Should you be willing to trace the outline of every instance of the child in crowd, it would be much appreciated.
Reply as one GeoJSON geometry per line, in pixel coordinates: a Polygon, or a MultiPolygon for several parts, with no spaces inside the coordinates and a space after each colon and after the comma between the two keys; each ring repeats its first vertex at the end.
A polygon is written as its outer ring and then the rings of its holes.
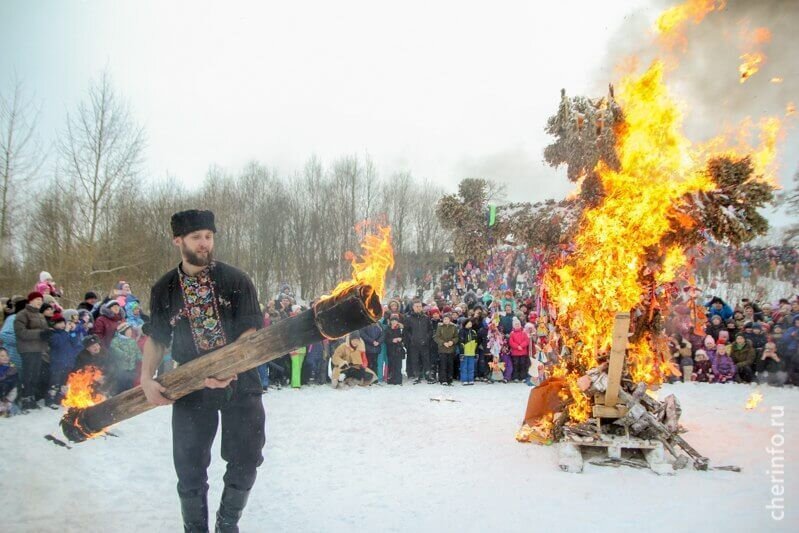
{"type": "Polygon", "coordinates": [[[694,359],[694,364],[692,377],[692,381],[695,381],[705,383],[709,383],[713,382],[714,375],[712,362],[709,360],[706,350],[700,349],[695,352],[694,359]]]}
{"type": "Polygon", "coordinates": [[[716,354],[713,363],[713,371],[715,378],[715,382],[722,383],[728,383],[733,381],[736,373],[736,368],[735,364],[727,353],[727,346],[724,344],[718,344],[716,348],[716,354]]]}
{"type": "Polygon", "coordinates": [[[64,393],[64,388],[69,373],[74,369],[77,356],[82,348],[80,341],[76,332],[74,323],[68,322],[62,315],[57,315],[54,320],[53,333],[50,342],[50,361],[49,390],[44,404],[57,410],[64,393]]]}
{"type": "Polygon", "coordinates": [[[113,365],[116,372],[116,377],[117,393],[127,390],[134,387],[138,379],[137,370],[139,364],[142,359],[142,353],[139,348],[136,339],[137,332],[135,328],[127,322],[121,322],[118,327],[115,335],[112,340],[109,348],[113,365]]]}

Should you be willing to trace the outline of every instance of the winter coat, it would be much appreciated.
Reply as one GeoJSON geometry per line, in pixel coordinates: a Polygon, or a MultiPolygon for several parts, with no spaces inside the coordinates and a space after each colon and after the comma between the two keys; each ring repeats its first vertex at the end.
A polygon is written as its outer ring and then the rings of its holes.
{"type": "Polygon", "coordinates": [[[32,352],[45,353],[49,350],[49,338],[51,334],[44,316],[33,306],[27,305],[25,309],[16,314],[16,319],[14,323],[14,331],[17,341],[17,348],[20,354],[32,352]]]}
{"type": "Polygon", "coordinates": [[[363,345],[354,349],[350,346],[349,342],[344,342],[336,348],[332,356],[332,364],[335,369],[340,369],[351,366],[363,366],[363,345]]]}
{"type": "Polygon", "coordinates": [[[373,323],[360,330],[361,338],[363,341],[365,346],[365,350],[368,355],[375,355],[380,352],[381,346],[380,346],[384,339],[382,327],[378,323],[373,323]],[[379,344],[377,346],[373,345],[375,341],[379,344]]]}
{"type": "Polygon", "coordinates": [[[767,341],[766,335],[762,334],[756,334],[752,333],[750,334],[744,334],[745,338],[750,341],[755,351],[756,356],[761,355],[767,341]]]}
{"type": "Polygon", "coordinates": [[[755,350],[750,340],[745,340],[744,346],[739,346],[736,342],[730,345],[730,356],[738,369],[751,367],[755,360],[755,350]]]}
{"type": "Polygon", "coordinates": [[[436,330],[434,337],[434,340],[438,346],[439,353],[444,354],[451,354],[455,352],[455,349],[459,339],[458,328],[453,324],[447,324],[441,323],[436,330]],[[445,346],[445,342],[451,342],[451,346],[445,346]]]}
{"type": "Polygon", "coordinates": [[[129,372],[135,370],[137,364],[142,358],[142,352],[140,351],[135,339],[116,333],[113,338],[110,345],[110,352],[114,367],[122,371],[129,372]]]}
{"type": "Polygon", "coordinates": [[[463,328],[460,333],[460,341],[463,347],[463,356],[476,356],[479,343],[479,333],[473,328],[463,328]]]}
{"type": "Polygon", "coordinates": [[[734,377],[736,373],[736,366],[728,354],[717,354],[713,360],[713,372],[715,376],[715,380],[718,382],[724,382],[731,381],[734,377]]]}
{"type": "Polygon", "coordinates": [[[785,351],[785,353],[793,357],[799,350],[799,328],[792,326],[785,331],[782,336],[781,341],[785,351]]]}
{"type": "Polygon", "coordinates": [[[0,332],[0,342],[8,352],[10,360],[16,367],[21,368],[22,361],[18,349],[16,337],[14,330],[14,323],[16,319],[16,315],[10,315],[5,321],[0,332]]]}
{"type": "Polygon", "coordinates": [[[723,323],[716,325],[710,322],[705,329],[706,334],[711,336],[715,340],[713,341],[718,341],[719,337],[720,330],[726,329],[726,325],[723,323]]]}
{"type": "Polygon", "coordinates": [[[55,329],[53,333],[50,343],[51,372],[71,371],[75,366],[78,353],[82,350],[82,346],[76,333],[55,329]]]}
{"type": "Polygon", "coordinates": [[[387,355],[390,357],[402,356],[403,358],[405,354],[403,343],[403,328],[399,326],[395,329],[390,327],[385,330],[385,344],[387,351],[387,355]],[[400,342],[393,342],[396,338],[400,339],[400,342]]]}
{"type": "Polygon", "coordinates": [[[509,344],[512,356],[527,356],[530,343],[530,340],[526,332],[522,328],[517,330],[514,330],[510,333],[509,344]]]}
{"type": "Polygon", "coordinates": [[[12,391],[17,387],[20,376],[17,367],[13,365],[0,365],[0,400],[7,399],[12,391]]]}
{"type": "Polygon", "coordinates": [[[144,323],[144,320],[141,314],[141,307],[139,302],[135,299],[129,298],[125,306],[125,319],[127,323],[136,328],[141,329],[144,323]],[[134,311],[137,307],[139,310],[139,315],[135,315],[134,311]]]}
{"type": "Polygon", "coordinates": [[[693,368],[693,375],[694,381],[707,383],[713,381],[713,369],[711,361],[707,360],[701,361],[695,361],[693,368]]]}
{"type": "Polygon", "coordinates": [[[429,346],[431,340],[433,335],[432,324],[431,320],[425,313],[411,313],[405,317],[404,326],[405,341],[407,345],[419,347],[429,346]]]}
{"type": "Polygon", "coordinates": [[[511,313],[511,314],[504,316],[500,318],[499,328],[505,335],[509,335],[513,329],[513,320],[516,316],[511,313]]]}
{"type": "Polygon", "coordinates": [[[724,323],[732,317],[734,313],[732,308],[727,304],[725,303],[720,310],[714,309],[710,303],[706,306],[708,310],[707,315],[708,321],[715,315],[719,315],[724,323]]]}
{"type": "Polygon", "coordinates": [[[94,325],[93,333],[99,337],[102,345],[104,348],[108,349],[116,333],[118,325],[123,321],[121,315],[115,315],[108,307],[104,306],[100,310],[100,315],[97,319],[94,325]]]}

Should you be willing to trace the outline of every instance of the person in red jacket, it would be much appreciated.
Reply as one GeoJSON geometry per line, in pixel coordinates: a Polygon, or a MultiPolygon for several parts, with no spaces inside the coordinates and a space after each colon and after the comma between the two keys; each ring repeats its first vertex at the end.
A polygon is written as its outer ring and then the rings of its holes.
{"type": "Polygon", "coordinates": [[[512,379],[515,382],[520,382],[527,378],[529,366],[529,356],[528,352],[530,340],[527,334],[522,328],[520,320],[514,316],[512,323],[512,329],[508,340],[513,364],[512,379]]]}
{"type": "Polygon", "coordinates": [[[101,344],[106,350],[110,349],[110,345],[117,330],[118,325],[122,322],[124,318],[119,303],[115,300],[110,300],[100,308],[100,315],[97,319],[94,325],[93,334],[97,336],[100,340],[101,344]]]}

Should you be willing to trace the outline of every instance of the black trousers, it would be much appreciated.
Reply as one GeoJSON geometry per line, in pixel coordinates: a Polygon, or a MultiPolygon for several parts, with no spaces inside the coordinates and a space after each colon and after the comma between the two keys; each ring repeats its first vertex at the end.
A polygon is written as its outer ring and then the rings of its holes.
{"type": "Polygon", "coordinates": [[[420,346],[411,344],[408,348],[408,364],[406,370],[409,377],[421,378],[428,374],[430,367],[430,354],[429,347],[424,345],[420,346]]]}
{"type": "Polygon", "coordinates": [[[262,450],[265,443],[265,414],[260,394],[234,394],[232,399],[224,403],[221,408],[210,402],[203,401],[203,393],[207,397],[224,393],[225,389],[205,389],[176,402],[173,406],[172,421],[173,443],[173,459],[178,479],[177,490],[180,497],[189,497],[206,493],[208,489],[207,469],[211,461],[211,447],[218,429],[220,413],[222,429],[221,456],[227,463],[224,484],[243,491],[251,490],[256,478],[256,470],[263,462],[262,450]]]}
{"type": "Polygon", "coordinates": [[[454,361],[454,353],[438,353],[439,361],[439,383],[451,383],[453,379],[454,361]]]}
{"type": "Polygon", "coordinates": [[[378,361],[379,355],[379,351],[374,353],[368,352],[366,354],[368,362],[368,366],[377,376],[378,361]]]}
{"type": "Polygon", "coordinates": [[[42,353],[38,352],[26,352],[20,354],[22,361],[22,389],[21,391],[22,397],[34,397],[37,391],[40,378],[42,361],[42,353]]]}
{"type": "Polygon", "coordinates": [[[387,383],[392,384],[402,384],[402,365],[403,353],[393,353],[389,352],[388,357],[388,376],[387,383]]]}
{"type": "Polygon", "coordinates": [[[529,363],[529,357],[525,355],[526,356],[511,356],[513,367],[512,375],[512,379],[517,380],[523,380],[528,377],[529,363]]]}

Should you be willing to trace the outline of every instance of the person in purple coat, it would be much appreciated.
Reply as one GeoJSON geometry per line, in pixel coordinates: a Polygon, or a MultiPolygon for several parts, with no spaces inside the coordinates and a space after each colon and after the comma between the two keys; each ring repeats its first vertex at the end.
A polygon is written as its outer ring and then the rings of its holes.
{"type": "Polygon", "coordinates": [[[715,381],[719,383],[727,383],[733,381],[736,373],[736,366],[729,355],[727,353],[727,346],[724,344],[719,344],[716,348],[716,354],[713,360],[713,370],[715,377],[715,381]]]}

